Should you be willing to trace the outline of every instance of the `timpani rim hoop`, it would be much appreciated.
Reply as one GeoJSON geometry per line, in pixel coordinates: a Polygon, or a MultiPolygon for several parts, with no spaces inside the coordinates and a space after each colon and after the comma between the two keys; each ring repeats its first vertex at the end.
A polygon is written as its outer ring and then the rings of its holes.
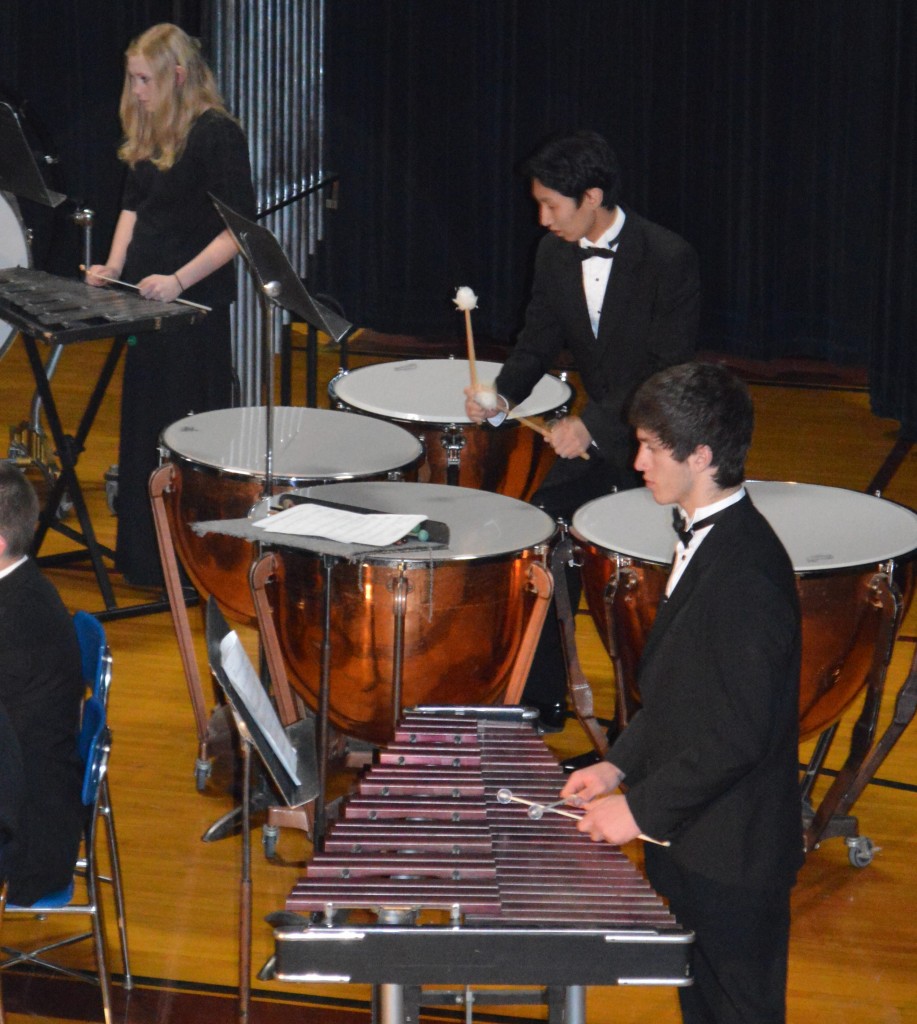
{"type": "MultiPolygon", "coordinates": [[[[917,551],[917,513],[906,507],[881,497],[842,488],[786,481],[749,480],[745,486],[753,502],[769,522],[787,550],[796,574],[823,573],[904,558],[917,551]]],[[[603,496],[582,506],[573,516],[571,531],[579,540],[626,556],[663,565],[671,564],[675,541],[671,523],[671,505],[658,505],[646,487],[603,496]]]]}
{"type": "MultiPolygon", "coordinates": [[[[417,359],[371,364],[344,372],[329,383],[331,399],[370,415],[411,423],[443,426],[473,424],[465,412],[463,389],[470,383],[470,369],[468,359],[417,359]]],[[[514,408],[514,415],[538,416],[556,412],[572,401],[573,389],[565,380],[546,373],[523,402],[514,408]]],[[[502,367],[501,363],[477,360],[476,367],[478,380],[485,384],[495,381],[502,367]]],[[[503,425],[513,424],[514,420],[505,420],[503,425]]]]}
{"type": "MultiPolygon", "coordinates": [[[[275,485],[294,487],[321,482],[341,482],[413,468],[423,458],[423,446],[411,433],[396,425],[366,420],[365,416],[334,410],[282,406],[272,409],[273,443],[272,479],[275,485]]],[[[161,435],[161,445],[168,450],[169,459],[216,476],[244,480],[265,478],[266,410],[261,406],[217,410],[190,415],[168,426],[161,435]]]]}

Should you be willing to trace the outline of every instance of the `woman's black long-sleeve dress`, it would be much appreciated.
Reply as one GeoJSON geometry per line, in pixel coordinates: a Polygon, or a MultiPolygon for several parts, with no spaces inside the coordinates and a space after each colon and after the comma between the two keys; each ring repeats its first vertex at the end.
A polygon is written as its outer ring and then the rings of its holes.
{"type": "MultiPolygon", "coordinates": [[[[189,414],[231,406],[233,377],[229,308],[236,295],[234,266],[230,262],[188,289],[181,297],[213,308],[201,321],[185,327],[139,334],[127,345],[122,394],[117,507],[118,519],[116,565],[129,583],[142,586],[160,586],[162,577],[148,494],[148,478],[158,464],[158,441],[164,428],[189,414]]],[[[134,284],[150,274],[171,274],[203,250],[225,227],[209,197],[208,192],[247,218],[255,216],[255,202],[245,135],[233,119],[208,109],[193,123],[182,155],[167,172],[144,160],[129,171],[122,208],[136,213],[136,222],[122,274],[123,280],[134,284]]]]}

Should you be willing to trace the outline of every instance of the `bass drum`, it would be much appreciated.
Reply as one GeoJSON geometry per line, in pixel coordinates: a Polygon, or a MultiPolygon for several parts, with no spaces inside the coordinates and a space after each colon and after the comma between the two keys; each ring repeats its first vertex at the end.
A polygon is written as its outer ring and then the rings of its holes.
{"type": "MultiPolygon", "coordinates": [[[[875,597],[877,574],[885,574],[887,563],[893,563],[893,585],[904,608],[913,593],[913,555],[917,549],[917,515],[908,509],[871,495],[832,487],[781,482],[750,481],[746,486],[751,498],[784,543],[794,567],[802,612],[802,665],[800,685],[800,731],[803,738],[820,733],[839,719],[863,688],[883,636],[883,611],[875,597]]],[[[591,616],[619,671],[618,692],[628,714],[640,704],[636,670],[668,578],[675,541],[670,507],[657,505],[646,488],[613,494],[587,503],[573,516],[572,531],[581,549],[584,589],[591,616]]]]}
{"type": "MultiPolygon", "coordinates": [[[[412,431],[425,446],[425,459],[418,475],[418,481],[474,487],[529,501],[546,475],[554,453],[537,433],[511,419],[494,428],[488,424],[475,424],[466,416],[463,390],[470,383],[469,361],[456,359],[432,359],[383,363],[365,366],[338,376],[329,385],[330,396],[339,408],[383,418],[412,431]]],[[[554,418],[565,414],[573,393],[568,383],[546,374],[517,410],[520,416],[554,418]]],[[[476,361],[477,376],[482,383],[495,381],[502,365],[497,363],[476,361]]]]}
{"type": "MultiPolygon", "coordinates": [[[[552,519],[534,506],[508,497],[467,488],[430,484],[369,482],[309,488],[303,494],[313,499],[382,512],[419,514],[448,526],[449,540],[446,547],[389,548],[338,561],[331,570],[328,722],[341,732],[376,744],[389,740],[401,708],[422,704],[453,705],[488,705],[500,702],[508,687],[535,599],[528,584],[531,563],[543,560],[543,549],[555,531],[552,519]]],[[[275,535],[265,534],[264,545],[272,548],[279,564],[270,589],[270,615],[291,683],[311,709],[318,711],[323,652],[325,575],[322,556],[303,547],[284,546],[275,535]]]]}
{"type": "MultiPolygon", "coordinates": [[[[30,249],[28,241],[28,233],[22,221],[17,201],[10,193],[0,192],[0,269],[8,269],[14,267],[31,267],[30,249]]],[[[19,329],[0,319],[0,359],[4,356],[17,335],[19,329]]]]}
{"type": "MultiPolygon", "coordinates": [[[[244,517],[263,494],[265,477],[266,413],[262,407],[219,410],[189,416],[172,424],[161,434],[162,461],[172,463],[173,477],[164,501],[170,534],[179,557],[195,588],[204,595],[213,594],[228,617],[238,622],[255,623],[255,612],[247,577],[254,551],[249,541],[212,534],[198,537],[190,526],[199,521],[244,517]]],[[[375,423],[359,416],[334,411],[281,406],[273,411],[273,494],[299,487],[339,481],[399,478],[412,474],[422,455],[421,445],[410,433],[390,424],[375,423]]]]}

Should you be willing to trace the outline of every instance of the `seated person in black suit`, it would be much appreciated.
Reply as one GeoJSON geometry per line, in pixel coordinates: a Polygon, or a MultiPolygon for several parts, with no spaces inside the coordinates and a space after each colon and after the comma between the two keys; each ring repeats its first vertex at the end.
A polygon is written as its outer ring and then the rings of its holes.
{"type": "Polygon", "coordinates": [[[44,578],[28,554],[38,517],[38,501],[32,486],[14,465],[0,462],[0,694],[0,702],[18,741],[25,773],[17,828],[4,857],[9,885],[8,896],[10,904],[27,905],[69,884],[76,861],[85,811],[81,799],[83,768],[78,754],[77,739],[84,688],[80,651],[71,617],[52,584],[44,578]]]}
{"type": "MultiPolygon", "coordinates": [[[[497,423],[510,405],[523,401],[544,374],[552,370],[564,348],[573,356],[587,399],[579,415],[568,415],[553,425],[548,441],[558,457],[532,501],[554,518],[570,522],[576,510],[590,500],[640,483],[632,468],[632,438],[626,415],[627,403],[636,388],[656,370],[693,358],[697,330],[700,286],[696,251],[685,240],[621,203],[621,180],[617,156],[603,137],[589,130],[550,139],[522,165],[545,233],[538,246],[531,294],[522,330],[494,385],[496,395],[466,389],[466,413],[472,421],[497,423]]],[[[566,708],[566,672],[558,621],[551,607],[525,688],[523,702],[537,707],[544,727],[562,727],[566,708]]],[[[571,606],[575,612],[582,588],[578,569],[566,573],[571,606]]]]}
{"type": "Polygon", "coordinates": [[[638,677],[642,705],[600,763],[573,773],[560,795],[587,807],[577,828],[595,839],[620,844],[644,834],[671,845],[644,845],[647,876],[682,924],[694,931],[694,985],[678,990],[685,1024],[780,1024],[784,1022],[791,890],[803,858],[802,811],[798,777],[798,710],[801,636],[800,612],[792,564],[778,537],[753,504],[743,485],[745,457],[752,437],[753,407],[745,385],[721,366],[691,362],[656,374],[637,391],[630,413],[640,447],[635,463],[657,503],[675,506],[682,516],[671,574],[641,659],[638,677]],[[627,795],[614,792],[623,782],[627,795]]]}
{"type": "Polygon", "coordinates": [[[0,704],[0,888],[6,881],[8,872],[7,867],[11,846],[19,826],[19,818],[23,786],[23,772],[18,740],[3,706],[0,704]]]}

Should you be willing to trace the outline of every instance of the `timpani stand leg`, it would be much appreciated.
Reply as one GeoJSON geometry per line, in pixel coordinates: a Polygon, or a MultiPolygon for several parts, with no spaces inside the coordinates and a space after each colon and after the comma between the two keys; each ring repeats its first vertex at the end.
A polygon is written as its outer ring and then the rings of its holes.
{"type": "Polygon", "coordinates": [[[801,785],[801,796],[804,806],[810,805],[812,791],[818,778],[839,726],[839,722],[836,722],[820,734],[815,747],[806,768],[801,785]]]}
{"type": "MultiPolygon", "coordinates": [[[[535,602],[529,617],[506,690],[503,701],[504,705],[519,705],[547,614],[553,591],[553,578],[545,567],[538,562],[534,562],[529,566],[528,585],[535,595],[535,602]]],[[[588,698],[591,700],[591,689],[588,698]]]]}
{"type": "Polygon", "coordinates": [[[211,770],[209,746],[210,732],[210,714],[196,657],[179,569],[165,505],[165,496],[172,488],[175,478],[175,470],[173,464],[165,463],[151,474],[149,488],[154,523],[171,614],[197,730],[199,747],[195,768],[196,787],[200,791],[204,790],[211,770]]]}
{"type": "MultiPolygon", "coordinates": [[[[862,709],[853,728],[848,756],[805,829],[805,850],[812,851],[824,839],[839,836],[846,839],[851,849],[851,860],[857,863],[854,855],[859,845],[857,820],[847,814],[872,776],[864,777],[863,772],[867,764],[871,764],[873,773],[881,762],[870,758],[884,687],[885,677],[891,657],[900,611],[899,596],[891,581],[891,568],[875,575],[870,584],[870,607],[875,610],[879,620],[873,656],[865,681],[865,695],[862,709]]],[[[908,690],[909,677],[902,688],[902,693],[908,690]]],[[[856,866],[865,866],[867,859],[856,866]]]]}
{"type": "Polygon", "coordinates": [[[571,604],[565,577],[566,565],[572,564],[574,557],[573,543],[568,530],[561,524],[562,533],[551,553],[551,571],[553,578],[553,592],[567,674],[567,687],[576,716],[599,756],[604,756],[608,748],[607,732],[599,726],[595,714],[593,693],[580,665],[575,639],[575,614],[571,604]]]}
{"type": "Polygon", "coordinates": [[[392,592],[393,602],[394,631],[392,680],[391,719],[392,733],[394,734],[401,716],[403,680],[405,619],[407,606],[407,598],[412,587],[406,576],[406,566],[401,562],[398,567],[398,576],[389,583],[392,592]]]}
{"type": "Polygon", "coordinates": [[[327,825],[327,810],[326,806],[328,774],[330,754],[330,727],[329,722],[331,657],[332,653],[331,624],[333,570],[335,559],[331,556],[322,555],[323,581],[323,608],[321,664],[317,717],[317,743],[319,794],[315,804],[314,843],[318,848],[322,843],[327,825]]]}
{"type": "Polygon", "coordinates": [[[465,437],[461,428],[452,423],[443,433],[440,442],[446,453],[446,484],[453,486],[459,485],[460,479],[461,455],[466,443],[465,437]]]}
{"type": "MultiPolygon", "coordinates": [[[[327,825],[326,794],[331,745],[329,715],[331,652],[332,574],[337,559],[333,556],[322,555],[323,582],[323,614],[320,687],[316,715],[316,739],[318,790],[314,805],[314,816],[312,820],[312,836],[315,847],[320,848],[327,825]]],[[[299,710],[291,689],[281,653],[279,640],[265,586],[276,572],[276,556],[268,551],[253,565],[250,574],[250,583],[264,654],[266,659],[281,722],[287,727],[299,717],[299,710]]]]}

